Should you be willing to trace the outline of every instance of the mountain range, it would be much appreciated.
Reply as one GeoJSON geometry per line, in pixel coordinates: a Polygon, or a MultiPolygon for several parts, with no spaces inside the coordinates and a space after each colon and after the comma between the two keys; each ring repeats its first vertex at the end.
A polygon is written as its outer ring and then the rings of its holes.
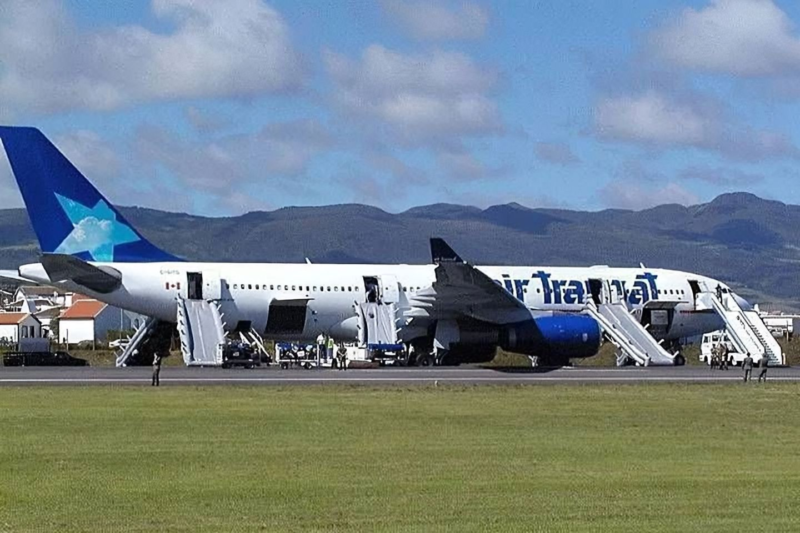
{"type": "MultiPolygon", "coordinates": [[[[686,270],[725,280],[750,299],[790,309],[800,307],[800,207],[757,197],[748,193],[722,194],[709,203],[691,206],[669,204],[639,211],[612,209],[594,212],[525,207],[518,204],[495,205],[486,209],[452,204],[428,205],[393,214],[371,206],[352,204],[317,207],[288,207],[268,212],[252,212],[236,217],[213,218],[124,206],[119,210],[144,236],[171,253],[194,261],[288,262],[349,263],[429,263],[428,239],[432,236],[444,237],[464,258],[475,264],[576,265],[646,266],[686,270]]],[[[0,268],[12,268],[36,260],[40,250],[24,209],[0,209],[0,268]]]]}

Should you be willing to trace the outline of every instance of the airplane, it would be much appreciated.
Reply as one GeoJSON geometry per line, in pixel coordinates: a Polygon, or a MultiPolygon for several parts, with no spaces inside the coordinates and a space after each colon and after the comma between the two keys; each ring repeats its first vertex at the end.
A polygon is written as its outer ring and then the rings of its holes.
{"type": "MultiPolygon", "coordinates": [[[[498,348],[539,357],[544,364],[561,365],[596,354],[602,339],[598,321],[584,313],[587,299],[597,296],[600,282],[611,288],[644,322],[660,310],[667,318],[654,334],[670,346],[681,339],[723,328],[724,322],[713,310],[697,308],[700,285],[731,291],[723,282],[693,273],[653,268],[510,266],[475,266],[464,260],[442,239],[431,239],[432,264],[419,265],[365,264],[196,263],[178,258],[152,244],[131,225],[37,128],[0,126],[0,146],[4,148],[43,254],[38,263],[23,265],[7,276],[79,291],[114,306],[153,317],[167,323],[175,323],[177,298],[215,300],[224,316],[227,331],[253,330],[270,340],[312,342],[321,332],[343,342],[355,342],[364,323],[358,308],[363,301],[392,306],[399,340],[412,347],[419,365],[490,361],[498,348]]],[[[742,306],[749,305],[734,294],[742,306]]]]}

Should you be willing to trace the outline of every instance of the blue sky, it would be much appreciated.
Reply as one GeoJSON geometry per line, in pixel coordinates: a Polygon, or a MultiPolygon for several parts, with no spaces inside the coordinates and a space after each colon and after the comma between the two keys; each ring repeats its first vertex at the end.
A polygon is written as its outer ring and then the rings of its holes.
{"type": "MultiPolygon", "coordinates": [[[[615,207],[638,209],[669,202],[694,205],[724,192],[742,190],[791,203],[800,203],[798,186],[800,77],[800,4],[765,0],[654,1],[604,2],[584,0],[480,2],[399,0],[338,2],[170,0],[113,3],[99,0],[7,0],[0,5],[0,122],[40,127],[113,202],[210,215],[226,215],[285,206],[360,202],[397,212],[417,205],[445,202],[485,206],[501,203],[592,209],[615,207]]],[[[0,162],[0,208],[22,204],[7,169],[0,162]]]]}

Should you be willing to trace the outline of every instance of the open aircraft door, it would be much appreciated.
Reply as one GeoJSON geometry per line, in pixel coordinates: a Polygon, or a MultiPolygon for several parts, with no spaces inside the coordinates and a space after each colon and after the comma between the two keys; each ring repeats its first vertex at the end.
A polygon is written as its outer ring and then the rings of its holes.
{"type": "Polygon", "coordinates": [[[379,277],[380,291],[382,302],[386,304],[395,303],[399,303],[399,284],[397,278],[393,275],[381,275],[379,277]]]}
{"type": "Polygon", "coordinates": [[[222,297],[222,292],[221,279],[219,273],[215,271],[204,270],[203,273],[203,278],[204,286],[203,290],[204,294],[204,299],[209,300],[220,300],[222,297]]]}

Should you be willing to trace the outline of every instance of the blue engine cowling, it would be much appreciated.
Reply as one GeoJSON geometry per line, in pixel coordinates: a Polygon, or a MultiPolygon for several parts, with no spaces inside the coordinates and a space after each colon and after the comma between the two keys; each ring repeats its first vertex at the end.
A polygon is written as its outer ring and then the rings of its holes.
{"type": "Polygon", "coordinates": [[[504,349],[514,352],[540,356],[546,358],[557,358],[561,359],[590,357],[596,354],[600,346],[601,336],[599,324],[590,316],[577,315],[560,315],[541,317],[528,321],[510,326],[501,331],[500,346],[504,349]]]}

